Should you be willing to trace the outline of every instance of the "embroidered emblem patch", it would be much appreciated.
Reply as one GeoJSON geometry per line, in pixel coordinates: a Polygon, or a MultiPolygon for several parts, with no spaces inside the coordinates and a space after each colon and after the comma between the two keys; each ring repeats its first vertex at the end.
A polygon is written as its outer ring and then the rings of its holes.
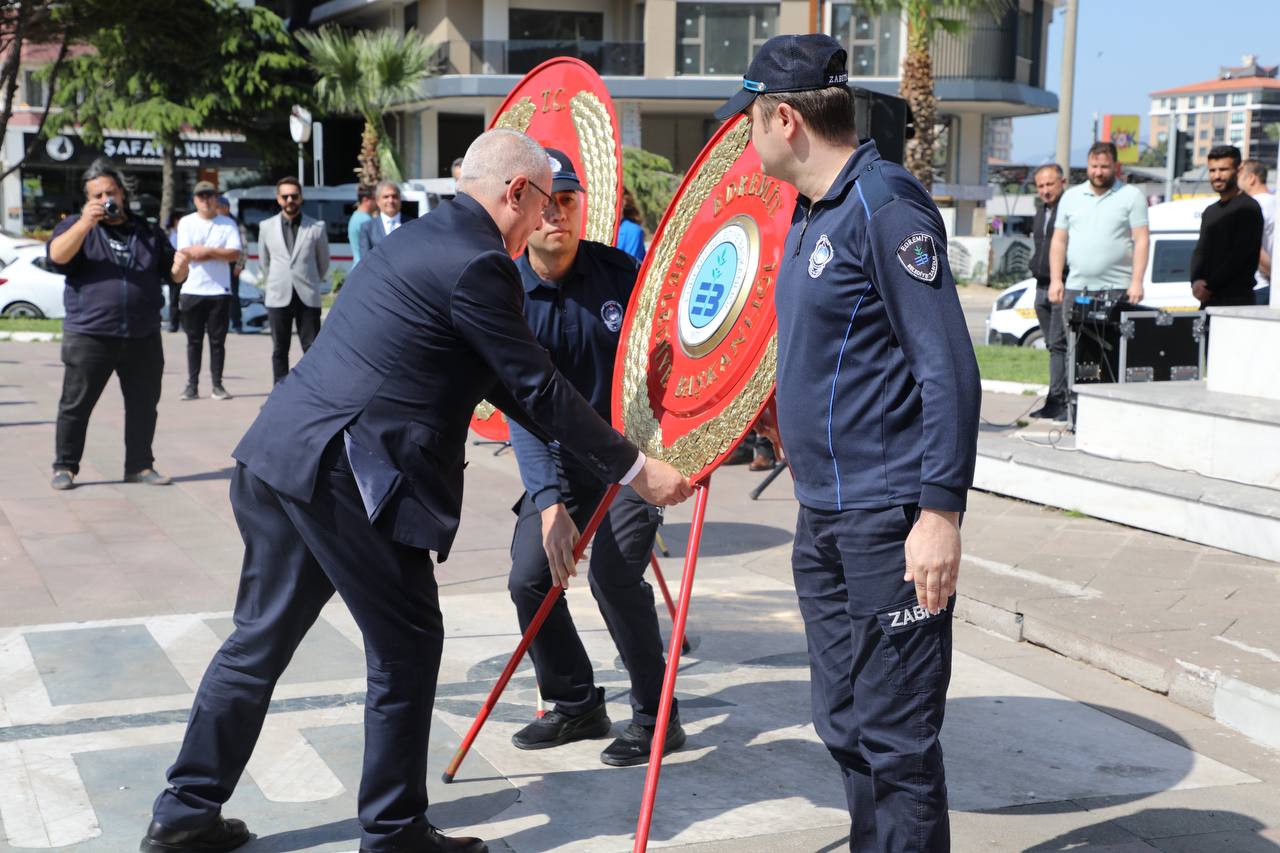
{"type": "Polygon", "coordinates": [[[621,328],[623,317],[623,308],[616,300],[608,300],[602,306],[600,312],[602,319],[609,331],[614,332],[618,332],[621,328]]]}
{"type": "Polygon", "coordinates": [[[937,251],[933,237],[924,233],[915,233],[902,240],[897,249],[897,258],[909,275],[922,282],[932,282],[936,279],[939,267],[937,251]]]}
{"type": "Polygon", "coordinates": [[[832,260],[834,253],[832,245],[827,235],[823,234],[819,238],[815,247],[809,258],[808,273],[812,278],[816,279],[820,277],[828,263],[832,260]]]}

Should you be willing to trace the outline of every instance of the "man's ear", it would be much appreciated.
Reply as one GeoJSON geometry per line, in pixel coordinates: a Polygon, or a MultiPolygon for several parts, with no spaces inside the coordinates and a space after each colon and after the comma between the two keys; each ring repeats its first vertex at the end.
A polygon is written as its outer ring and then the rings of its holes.
{"type": "Polygon", "coordinates": [[[784,102],[778,104],[775,113],[778,119],[778,126],[785,139],[789,140],[793,139],[798,130],[798,114],[792,106],[784,102]]]}

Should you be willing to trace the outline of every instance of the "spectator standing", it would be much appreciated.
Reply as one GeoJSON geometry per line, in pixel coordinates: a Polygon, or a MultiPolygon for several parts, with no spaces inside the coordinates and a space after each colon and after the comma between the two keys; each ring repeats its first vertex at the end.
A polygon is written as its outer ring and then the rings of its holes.
{"type": "Polygon", "coordinates": [[[376,188],[376,200],[379,213],[370,221],[365,223],[361,229],[359,243],[362,256],[369,252],[391,233],[401,226],[401,198],[398,186],[392,181],[381,181],[376,188]]]}
{"type": "Polygon", "coordinates": [[[1237,146],[1225,145],[1212,148],[1207,157],[1209,181],[1219,199],[1207,207],[1202,214],[1200,234],[1191,258],[1192,291],[1203,307],[1253,305],[1255,277],[1261,254],[1264,224],[1262,212],[1257,202],[1240,188],[1238,181],[1241,155],[1237,146]]]}
{"type": "Polygon", "coordinates": [[[188,275],[187,257],[173,248],[162,231],[128,212],[124,179],[109,163],[98,161],[81,178],[86,200],[82,211],[59,222],[46,248],[48,260],[66,279],[62,348],[64,377],[57,418],[52,487],[60,491],[72,488],[78,473],[91,413],[113,372],[118,377],[125,405],[125,481],[167,486],[169,478],[155,471],[152,449],[164,363],[159,316],[165,284],[181,284],[188,275]]]}
{"type": "Polygon", "coordinates": [[[295,325],[304,355],[309,350],[320,329],[322,296],[325,291],[325,278],[330,262],[330,253],[324,223],[302,213],[302,189],[298,179],[291,176],[277,182],[277,202],[282,212],[263,221],[259,230],[260,268],[273,345],[272,354],[273,383],[279,383],[289,371],[289,355],[292,332],[295,325]]]}
{"type": "Polygon", "coordinates": [[[1276,197],[1267,188],[1267,168],[1261,161],[1250,159],[1242,162],[1239,177],[1240,188],[1260,206],[1264,221],[1263,239],[1258,268],[1255,274],[1256,283],[1254,289],[1255,303],[1261,305],[1269,305],[1270,293],[1270,277],[1274,255],[1272,249],[1275,239],[1276,197]]]}
{"type": "Polygon", "coordinates": [[[187,336],[188,381],[180,399],[193,400],[198,397],[198,383],[205,335],[209,338],[210,372],[213,399],[231,399],[222,382],[231,298],[231,266],[240,256],[242,248],[238,225],[232,218],[217,214],[217,188],[208,181],[198,181],[194,189],[196,212],[183,217],[179,222],[177,248],[190,258],[190,274],[183,286],[180,302],[183,328],[187,336]]]}
{"type": "Polygon", "coordinates": [[[373,187],[362,184],[357,188],[357,202],[356,207],[348,222],[347,232],[348,240],[353,252],[353,266],[359,262],[361,257],[360,238],[360,231],[364,224],[372,220],[376,207],[373,187]]]}
{"type": "Polygon", "coordinates": [[[247,231],[239,219],[231,214],[229,199],[225,196],[218,196],[218,212],[220,216],[226,216],[236,223],[241,243],[241,251],[237,260],[231,263],[230,278],[231,297],[230,306],[230,325],[231,331],[237,334],[243,334],[243,327],[239,291],[240,277],[244,270],[247,260],[247,248],[249,241],[247,231]]]}
{"type": "Polygon", "coordinates": [[[1138,189],[1118,179],[1116,146],[1110,142],[1097,142],[1089,149],[1087,164],[1088,181],[1064,191],[1059,203],[1050,250],[1050,274],[1049,301],[1061,305],[1065,298],[1083,293],[1099,298],[1124,299],[1135,305],[1141,302],[1149,247],[1149,231],[1146,199],[1138,189]]]}
{"type": "Polygon", "coordinates": [[[1041,166],[1035,173],[1036,190],[1042,204],[1032,222],[1034,249],[1030,269],[1036,281],[1035,309],[1041,332],[1050,356],[1050,389],[1044,406],[1030,413],[1031,417],[1058,420],[1066,420],[1068,407],[1068,393],[1066,364],[1067,336],[1062,302],[1050,302],[1049,293],[1051,280],[1050,259],[1050,248],[1058,215],[1059,203],[1065,189],[1064,173],[1059,165],[1052,163],[1041,166]]]}
{"type": "Polygon", "coordinates": [[[638,263],[644,260],[646,253],[644,229],[640,223],[641,216],[634,198],[629,190],[624,189],[622,217],[615,246],[635,258],[638,263]]]}

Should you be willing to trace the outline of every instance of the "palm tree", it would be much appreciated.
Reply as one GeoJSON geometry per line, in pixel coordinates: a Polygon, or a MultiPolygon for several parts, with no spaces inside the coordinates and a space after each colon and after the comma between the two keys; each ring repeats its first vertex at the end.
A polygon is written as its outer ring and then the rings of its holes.
{"type": "Polygon", "coordinates": [[[372,186],[382,179],[398,181],[402,176],[397,154],[387,134],[384,116],[391,104],[413,98],[420,82],[434,73],[436,47],[413,29],[403,34],[389,29],[351,32],[330,26],[315,32],[299,32],[298,38],[308,53],[312,67],[318,76],[316,95],[319,102],[332,112],[360,114],[365,120],[358,166],[355,170],[361,183],[372,186]]]}
{"type": "Polygon", "coordinates": [[[940,31],[954,35],[962,33],[967,25],[968,13],[985,11],[997,19],[1012,7],[1012,0],[859,0],[858,5],[871,14],[904,13],[907,21],[907,47],[902,64],[900,94],[908,103],[914,118],[915,135],[906,145],[906,166],[928,189],[932,188],[936,135],[937,100],[934,92],[933,65],[931,51],[936,34],[940,31]]]}

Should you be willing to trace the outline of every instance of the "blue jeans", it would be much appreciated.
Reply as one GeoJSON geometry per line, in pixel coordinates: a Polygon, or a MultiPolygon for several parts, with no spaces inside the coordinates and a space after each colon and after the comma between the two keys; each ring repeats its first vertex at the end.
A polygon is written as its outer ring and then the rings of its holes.
{"type": "Polygon", "coordinates": [[[800,507],[793,556],[794,582],[805,626],[811,672],[812,710],[815,728],[841,771],[851,819],[850,850],[860,853],[944,853],[950,849],[949,821],[943,757],[939,739],[951,669],[953,600],[940,615],[932,616],[917,606],[914,584],[904,581],[904,543],[917,515],[915,505],[883,509],[830,511],[800,507]]]}

